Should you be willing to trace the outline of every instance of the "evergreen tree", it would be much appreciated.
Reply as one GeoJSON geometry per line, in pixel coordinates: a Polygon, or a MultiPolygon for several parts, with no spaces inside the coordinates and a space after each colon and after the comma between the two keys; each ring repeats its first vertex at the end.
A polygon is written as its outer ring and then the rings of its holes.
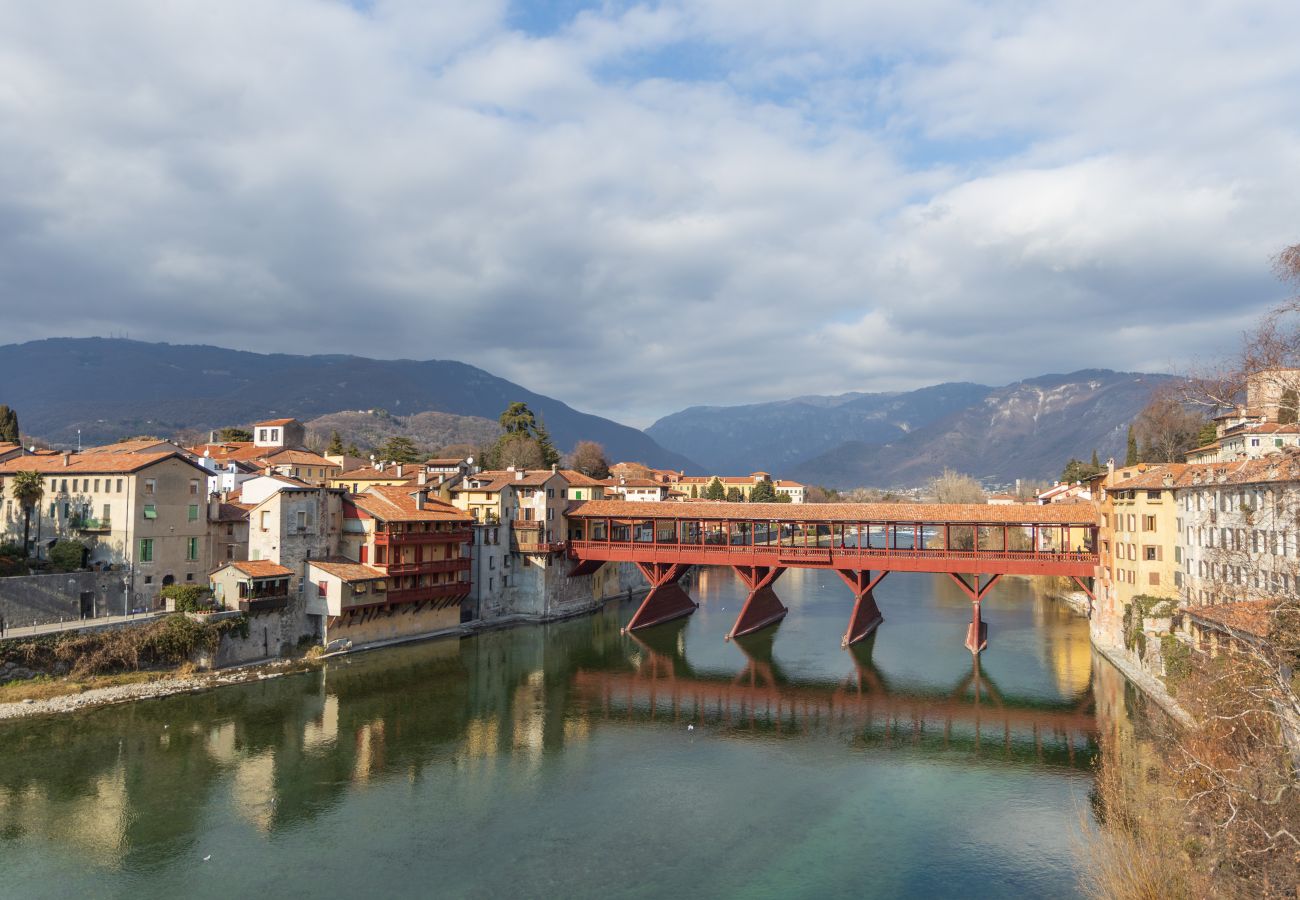
{"type": "Polygon", "coordinates": [[[709,500],[722,500],[726,499],[726,490],[719,478],[716,475],[708,484],[705,489],[703,495],[704,499],[709,500]]]}
{"type": "Polygon", "coordinates": [[[1201,426],[1198,436],[1199,446],[1205,446],[1214,443],[1217,439],[1217,427],[1213,421],[1207,421],[1201,426]]]}
{"type": "Polygon", "coordinates": [[[1140,461],[1140,456],[1134,427],[1131,423],[1127,432],[1127,448],[1126,452],[1125,467],[1137,465],[1140,461]]]}
{"type": "Polygon", "coordinates": [[[345,449],[345,454],[349,456],[356,457],[361,456],[361,451],[355,443],[350,443],[345,449]]]}
{"type": "Polygon", "coordinates": [[[344,452],[344,446],[339,433],[336,429],[332,434],[326,453],[330,455],[342,455],[344,452]]]}
{"type": "Polygon", "coordinates": [[[16,411],[6,405],[0,405],[0,442],[21,443],[19,425],[16,411]]]}
{"type": "Polygon", "coordinates": [[[544,468],[558,465],[561,459],[560,455],[552,443],[551,438],[543,420],[538,419],[534,427],[534,436],[541,448],[544,468]]]}
{"type": "Polygon", "coordinates": [[[766,502],[778,502],[778,495],[772,483],[768,481],[760,481],[752,489],[749,496],[749,502],[755,503],[766,502]]]}
{"type": "Polygon", "coordinates": [[[499,422],[507,434],[522,434],[526,436],[531,436],[535,435],[537,423],[534,415],[524,402],[513,402],[499,417],[499,422]]]}
{"type": "Polygon", "coordinates": [[[1101,467],[1097,450],[1094,448],[1091,459],[1091,465],[1095,472],[1100,472],[1102,467],[1101,467]]]}
{"type": "Polygon", "coordinates": [[[401,463],[408,463],[420,461],[424,456],[411,439],[405,436],[399,435],[390,438],[375,451],[378,459],[401,463]]]}
{"type": "Polygon", "coordinates": [[[253,441],[253,436],[250,430],[235,427],[228,427],[220,429],[217,433],[218,441],[231,443],[242,442],[246,443],[253,441]]]}
{"type": "Polygon", "coordinates": [[[726,500],[730,502],[744,502],[744,494],[739,487],[734,486],[726,490],[726,500]]]}

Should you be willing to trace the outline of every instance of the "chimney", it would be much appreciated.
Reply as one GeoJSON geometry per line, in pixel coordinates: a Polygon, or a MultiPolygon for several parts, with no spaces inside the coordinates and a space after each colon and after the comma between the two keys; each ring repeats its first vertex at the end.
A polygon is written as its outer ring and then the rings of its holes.
{"type": "Polygon", "coordinates": [[[1107,460],[1107,464],[1108,476],[1113,479],[1114,474],[1115,470],[1115,461],[1114,457],[1109,457],[1107,460]]]}
{"type": "Polygon", "coordinates": [[[421,468],[417,475],[417,484],[422,486],[428,484],[428,476],[427,471],[421,468]]]}
{"type": "Polygon", "coordinates": [[[558,464],[553,463],[551,466],[551,472],[554,474],[558,472],[558,464]]]}
{"type": "Polygon", "coordinates": [[[415,509],[422,511],[425,507],[426,491],[421,490],[414,493],[415,509]]]}
{"type": "Polygon", "coordinates": [[[526,474],[526,470],[521,469],[519,470],[515,470],[516,481],[521,481],[525,478],[526,474]]]}
{"type": "Polygon", "coordinates": [[[395,475],[399,478],[403,476],[403,464],[397,463],[394,468],[395,470],[395,475]]]}
{"type": "Polygon", "coordinates": [[[216,444],[216,430],[210,431],[209,443],[216,444]]]}
{"type": "Polygon", "coordinates": [[[70,465],[70,461],[71,453],[65,451],[63,455],[63,465],[66,467],[70,465]]]}

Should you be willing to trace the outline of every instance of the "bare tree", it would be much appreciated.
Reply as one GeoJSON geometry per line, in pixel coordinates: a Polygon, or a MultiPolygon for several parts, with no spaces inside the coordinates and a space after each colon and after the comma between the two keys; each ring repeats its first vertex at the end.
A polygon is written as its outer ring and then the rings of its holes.
{"type": "Polygon", "coordinates": [[[567,462],[568,467],[590,477],[601,479],[608,478],[610,474],[609,464],[603,445],[597,442],[584,440],[577,443],[569,455],[567,462]]]}
{"type": "Polygon", "coordinates": [[[495,465],[502,469],[512,467],[516,469],[544,469],[544,458],[541,446],[535,439],[522,434],[509,434],[502,437],[495,447],[495,465]]]}
{"type": "Polygon", "coordinates": [[[987,499],[982,487],[974,478],[945,468],[943,473],[930,482],[927,493],[933,497],[935,502],[949,504],[985,503],[987,499]]]}
{"type": "Polygon", "coordinates": [[[1186,453],[1196,447],[1204,420],[1203,412],[1187,403],[1183,396],[1183,387],[1175,383],[1165,383],[1155,389],[1147,405],[1139,414],[1135,423],[1135,431],[1142,448],[1141,457],[1144,462],[1180,462],[1186,453]]]}

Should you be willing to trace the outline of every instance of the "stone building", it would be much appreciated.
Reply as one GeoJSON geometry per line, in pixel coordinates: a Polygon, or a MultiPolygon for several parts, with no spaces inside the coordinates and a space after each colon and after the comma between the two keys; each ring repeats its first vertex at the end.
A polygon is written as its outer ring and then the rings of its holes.
{"type": "Polygon", "coordinates": [[[87,564],[94,568],[121,567],[126,571],[131,608],[157,608],[159,590],[173,583],[204,583],[211,564],[205,470],[178,449],[166,444],[155,452],[106,452],[27,455],[0,462],[0,526],[7,540],[22,542],[24,516],[9,487],[18,471],[35,471],[43,475],[45,494],[31,522],[31,537],[40,556],[59,538],[76,538],[88,547],[87,564]]]}

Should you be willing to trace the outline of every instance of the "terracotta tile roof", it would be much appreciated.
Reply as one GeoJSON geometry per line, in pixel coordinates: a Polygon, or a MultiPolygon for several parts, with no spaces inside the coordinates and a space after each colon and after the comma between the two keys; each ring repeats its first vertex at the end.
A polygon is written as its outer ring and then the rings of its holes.
{"type": "Polygon", "coordinates": [[[1262,638],[1267,638],[1273,622],[1273,612],[1279,603],[1273,600],[1259,600],[1200,607],[1187,607],[1184,611],[1193,618],[1262,638]]]}
{"type": "Polygon", "coordinates": [[[297,420],[293,418],[281,418],[279,419],[270,420],[254,423],[253,427],[272,426],[283,426],[295,423],[297,420]]]}
{"type": "Polygon", "coordinates": [[[1125,469],[1117,469],[1113,478],[1109,479],[1108,489],[1113,491],[1133,489],[1153,490],[1158,489],[1171,489],[1177,485],[1178,480],[1189,466],[1181,463],[1168,463],[1139,467],[1132,467],[1125,469]]]}
{"type": "Polygon", "coordinates": [[[253,461],[264,457],[270,448],[258,447],[251,442],[228,442],[224,443],[208,443],[194,446],[188,449],[197,456],[206,456],[219,461],[253,461]]]}
{"type": "Polygon", "coordinates": [[[254,578],[285,577],[294,575],[293,570],[277,563],[267,560],[249,560],[229,562],[215,570],[219,572],[221,568],[232,567],[244,574],[254,578]]]}
{"type": "Polygon", "coordinates": [[[108,453],[136,453],[157,448],[157,452],[167,452],[176,447],[171,442],[156,438],[145,438],[124,441],[95,447],[84,448],[81,452],[85,454],[108,453]]]}
{"type": "Polygon", "coordinates": [[[458,458],[432,458],[425,461],[425,465],[437,467],[455,467],[463,464],[465,460],[458,458]]]}
{"type": "Polygon", "coordinates": [[[339,578],[346,582],[369,581],[387,578],[386,573],[367,565],[345,560],[332,560],[326,561],[308,561],[309,568],[314,568],[339,578]]]}
{"type": "Polygon", "coordinates": [[[310,451],[296,448],[285,448],[287,449],[272,450],[265,458],[270,465],[281,465],[285,464],[314,466],[338,468],[338,465],[320,455],[310,451]]]}
{"type": "Polygon", "coordinates": [[[253,507],[248,504],[242,504],[227,502],[219,503],[217,519],[218,522],[228,522],[247,521],[249,518],[249,512],[253,507]]]}
{"type": "Polygon", "coordinates": [[[774,487],[785,487],[790,488],[801,487],[805,487],[805,485],[796,481],[782,480],[778,480],[773,482],[774,487]]]}
{"type": "Polygon", "coordinates": [[[494,481],[501,480],[520,487],[540,487],[558,474],[547,469],[540,470],[523,470],[522,477],[520,471],[512,472],[497,470],[481,472],[470,478],[489,478],[494,481]]]}
{"type": "Polygon", "coordinates": [[[1192,464],[1186,465],[1178,478],[1177,487],[1184,488],[1222,484],[1242,484],[1300,480],[1300,451],[1295,448],[1286,448],[1279,452],[1269,454],[1261,458],[1223,462],[1192,464]]]}
{"type": "MultiPolygon", "coordinates": [[[[931,522],[1094,525],[1097,520],[1097,509],[1092,503],[1068,503],[1045,505],[985,505],[882,503],[860,504],[834,503],[829,504],[739,503],[702,501],[691,505],[690,517],[710,520],[731,518],[736,520],[767,519],[786,521],[883,522],[931,522]]],[[[580,504],[568,512],[570,516],[608,516],[618,518],[677,518],[684,515],[682,505],[673,503],[596,500],[580,504]]]]}
{"type": "Polygon", "coordinates": [[[666,486],[659,482],[647,479],[636,479],[632,478],[618,481],[612,485],[616,489],[620,487],[629,488],[661,488],[666,486]]]}
{"type": "Polygon", "coordinates": [[[351,495],[349,499],[353,505],[382,521],[443,521],[472,523],[474,518],[470,514],[434,497],[426,498],[423,509],[417,509],[412,487],[405,485],[376,485],[359,494],[351,495]]]}
{"type": "Polygon", "coordinates": [[[36,471],[46,475],[71,474],[120,474],[131,473],[173,458],[178,459],[206,474],[206,470],[176,448],[170,452],[150,453],[117,453],[71,454],[65,466],[65,454],[45,455],[30,455],[14,458],[0,463],[0,475],[22,471],[36,471]]]}
{"type": "Polygon", "coordinates": [[[400,476],[393,467],[386,467],[384,471],[377,470],[373,466],[368,465],[332,476],[337,480],[358,482],[367,481],[405,481],[417,478],[416,467],[404,466],[400,476]]]}
{"type": "Polygon", "coordinates": [[[604,486],[608,483],[604,480],[593,478],[575,470],[560,469],[558,474],[564,477],[569,482],[570,486],[581,487],[591,487],[604,486]]]}

